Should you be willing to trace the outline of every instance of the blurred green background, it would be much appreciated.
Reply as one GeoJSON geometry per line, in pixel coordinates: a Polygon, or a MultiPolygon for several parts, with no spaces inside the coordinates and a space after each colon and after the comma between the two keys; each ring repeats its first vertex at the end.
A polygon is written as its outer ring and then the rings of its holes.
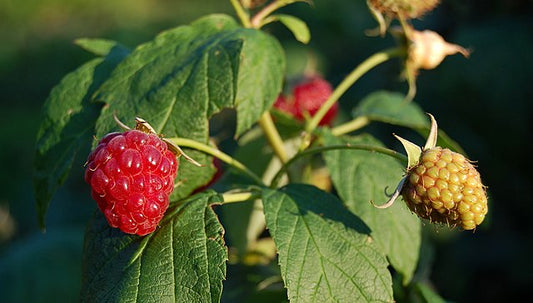
{"type": "MultiPolygon", "coordinates": [[[[533,200],[529,194],[533,187],[532,166],[533,98],[533,2],[529,0],[478,0],[472,1],[445,0],[436,10],[414,23],[416,28],[436,30],[447,40],[473,50],[470,60],[457,56],[449,57],[435,70],[421,72],[418,81],[418,94],[414,101],[437,117],[440,127],[463,146],[471,159],[477,160],[482,177],[490,192],[489,219],[474,232],[451,232],[425,225],[425,232],[429,245],[423,247],[419,278],[431,280],[434,287],[445,299],[456,302],[509,302],[528,297],[533,283],[533,267],[530,258],[533,249],[531,217],[533,213],[533,200]]],[[[0,161],[2,169],[0,179],[0,302],[77,302],[81,276],[81,257],[84,228],[95,207],[81,175],[85,154],[80,156],[67,183],[54,196],[47,218],[47,230],[44,234],[38,229],[32,187],[33,152],[41,107],[51,88],[66,74],[92,57],[71,42],[80,37],[110,38],[131,47],[151,39],[163,29],[187,23],[203,15],[218,12],[233,14],[229,1],[217,0],[190,1],[182,0],[22,0],[0,0],[0,161]]],[[[297,52],[312,50],[320,59],[323,75],[335,85],[356,65],[374,52],[393,46],[395,42],[389,37],[384,39],[364,36],[364,30],[376,27],[363,0],[315,0],[314,7],[298,4],[284,10],[305,19],[311,29],[312,41],[307,47],[296,43],[286,29],[275,25],[266,27],[288,48],[297,52]]],[[[361,79],[341,100],[341,107],[346,113],[368,93],[380,89],[406,91],[406,85],[398,77],[400,63],[389,62],[377,68],[361,79]]],[[[387,135],[404,131],[378,124],[369,131],[387,135]]]]}

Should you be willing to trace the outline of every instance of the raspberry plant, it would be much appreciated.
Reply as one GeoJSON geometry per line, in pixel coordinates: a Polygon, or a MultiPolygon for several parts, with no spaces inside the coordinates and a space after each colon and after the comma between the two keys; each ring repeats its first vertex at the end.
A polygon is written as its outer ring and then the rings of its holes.
{"type": "Polygon", "coordinates": [[[415,289],[420,300],[432,301],[441,299],[422,282],[413,278],[419,259],[422,226],[418,216],[452,228],[474,229],[484,219],[473,210],[486,215],[486,194],[476,169],[461,154],[461,147],[429,121],[426,114],[413,100],[418,68],[433,68],[447,55],[466,50],[454,45],[451,51],[429,45],[410,24],[410,19],[432,8],[436,3],[420,8],[409,6],[409,12],[401,13],[407,1],[370,1],[370,10],[377,19],[380,33],[390,29],[400,40],[399,46],[371,55],[335,86],[313,75],[312,85],[304,84],[293,90],[297,102],[287,102],[282,92],[285,81],[285,53],[278,39],[262,30],[268,23],[279,22],[286,26],[302,44],[312,38],[306,24],[296,16],[277,13],[280,8],[306,0],[230,1],[238,18],[219,14],[202,17],[195,21],[163,32],[150,41],[131,49],[112,40],[80,39],[77,44],[97,56],[66,76],[52,91],[44,106],[36,153],[35,186],[40,224],[45,228],[45,215],[55,190],[65,181],[71,169],[84,169],[76,154],[88,155],[86,178],[98,207],[88,225],[85,237],[81,301],[210,302],[244,300],[245,292],[224,292],[234,281],[228,266],[246,271],[240,275],[261,278],[241,282],[266,300],[269,290],[292,302],[391,302],[403,297],[397,293],[415,289]],[[358,104],[347,122],[336,116],[342,95],[372,68],[395,57],[405,64],[405,75],[410,88],[407,94],[383,91],[372,93],[358,104]],[[420,169],[427,161],[466,166],[466,183],[483,203],[460,202],[446,207],[443,192],[417,191],[416,185],[431,172],[420,169]],[[363,130],[366,125],[385,123],[414,130],[435,143],[413,162],[414,144],[402,139],[409,157],[388,148],[376,138],[363,130]],[[220,150],[208,126],[229,109],[236,113],[235,119],[222,119],[229,130],[235,123],[234,149],[220,150]],[[399,183],[390,202],[403,193],[407,203],[386,203],[387,210],[376,202],[388,200],[386,189],[399,183]],[[116,133],[136,119],[142,122],[139,129],[116,133]],[[421,203],[437,212],[422,213],[416,203],[421,203]],[[402,30],[389,27],[396,17],[402,30]],[[427,56],[436,65],[422,65],[427,56]]]}

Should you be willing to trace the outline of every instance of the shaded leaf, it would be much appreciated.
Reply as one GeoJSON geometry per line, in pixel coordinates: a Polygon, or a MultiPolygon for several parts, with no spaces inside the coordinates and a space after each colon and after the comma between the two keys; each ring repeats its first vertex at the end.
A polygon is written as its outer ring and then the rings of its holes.
{"type": "MultiPolygon", "coordinates": [[[[118,129],[113,117],[113,112],[123,121],[131,124],[135,116],[142,117],[150,123],[156,131],[167,137],[178,137],[189,138],[204,143],[208,142],[209,129],[208,118],[225,108],[235,108],[237,112],[237,135],[248,129],[271,106],[281,89],[284,64],[283,51],[277,40],[260,31],[240,27],[233,18],[223,15],[212,15],[200,19],[187,26],[182,26],[163,32],[152,41],[137,47],[123,63],[119,65],[110,78],[100,89],[97,100],[107,104],[97,122],[97,136],[100,137],[111,130],[118,129]]],[[[182,160],[183,165],[178,174],[178,178],[182,183],[172,196],[174,200],[187,195],[195,189],[208,182],[214,171],[206,167],[196,168],[182,160]]],[[[188,154],[202,164],[211,163],[211,158],[191,150],[188,154]]]]}
{"type": "MultiPolygon", "coordinates": [[[[45,227],[45,216],[51,199],[56,190],[65,180],[69,173],[75,157],[80,148],[88,148],[91,137],[94,133],[95,122],[100,112],[101,106],[90,102],[90,97],[109,75],[118,63],[123,59],[126,54],[123,49],[111,49],[110,53],[104,58],[93,59],[65,76],[58,85],[53,88],[43,107],[41,122],[37,136],[36,151],[34,162],[34,187],[38,217],[41,228],[45,227]]],[[[79,162],[80,167],[84,164],[79,162]]]]}
{"type": "Polygon", "coordinates": [[[292,184],[278,190],[265,189],[263,193],[263,201],[267,225],[278,249],[282,275],[290,302],[392,302],[392,282],[385,257],[373,243],[368,227],[357,217],[348,211],[337,198],[312,186],[300,184],[292,184]]]}
{"type": "Polygon", "coordinates": [[[15,242],[10,243],[3,251],[0,260],[0,279],[2,294],[2,302],[57,302],[59,297],[64,302],[78,302],[81,285],[79,278],[81,274],[81,257],[83,229],[70,226],[60,229],[50,228],[45,235],[38,231],[20,238],[15,242]],[[27,289],[31,284],[31,292],[27,289]]]}
{"type": "MultiPolygon", "coordinates": [[[[384,91],[379,91],[371,94],[364,98],[356,108],[353,113],[354,117],[365,116],[371,120],[410,128],[415,130],[421,134],[425,138],[428,136],[430,128],[430,122],[425,112],[414,102],[405,102],[405,97],[403,94],[384,91]]],[[[443,131],[439,129],[438,140],[438,145],[449,148],[454,151],[464,154],[464,151],[457,142],[453,140],[443,131]]]]}
{"type": "MultiPolygon", "coordinates": [[[[326,163],[330,171],[333,183],[339,195],[349,209],[366,223],[372,231],[372,235],[378,245],[386,254],[394,268],[403,274],[405,283],[411,279],[417,264],[421,239],[421,229],[420,220],[410,212],[403,201],[399,199],[390,207],[386,209],[378,209],[372,205],[371,201],[379,205],[388,201],[387,190],[392,191],[400,181],[404,172],[404,167],[396,159],[380,154],[366,151],[350,150],[326,151],[325,156],[326,163]]],[[[324,145],[362,144],[382,146],[379,141],[370,136],[336,138],[330,134],[324,132],[324,145]]]]}
{"type": "Polygon", "coordinates": [[[130,51],[128,48],[117,42],[112,40],[103,39],[83,38],[79,38],[74,41],[75,44],[79,46],[85,50],[94,54],[98,56],[105,56],[111,52],[111,50],[118,52],[123,52],[126,56],[130,51]]]}
{"type": "Polygon", "coordinates": [[[271,16],[271,18],[280,22],[286,26],[293,34],[298,41],[306,44],[310,41],[311,37],[309,29],[306,23],[300,19],[296,17],[290,15],[280,14],[271,16]]]}
{"type": "Polygon", "coordinates": [[[204,192],[193,197],[168,211],[156,232],[143,237],[124,234],[119,230],[110,227],[101,212],[97,212],[86,233],[85,241],[81,301],[88,302],[219,302],[222,290],[222,283],[226,273],[227,250],[224,244],[222,227],[211,207],[212,202],[220,202],[222,198],[210,192],[204,192]]]}

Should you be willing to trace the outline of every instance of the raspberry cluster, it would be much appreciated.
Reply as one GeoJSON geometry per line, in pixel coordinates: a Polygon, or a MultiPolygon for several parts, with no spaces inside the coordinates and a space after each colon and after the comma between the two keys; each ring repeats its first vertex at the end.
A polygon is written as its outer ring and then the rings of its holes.
{"type": "Polygon", "coordinates": [[[402,191],[403,197],[409,208],[420,217],[438,223],[446,224],[450,226],[459,226],[465,230],[472,230],[482,222],[487,212],[487,198],[485,190],[480,178],[480,174],[470,162],[462,155],[445,148],[435,147],[423,152],[418,165],[414,166],[409,172],[408,177],[402,191]]]}
{"type": "Polygon", "coordinates": [[[131,130],[123,133],[110,133],[103,137],[96,148],[88,157],[85,175],[85,181],[91,186],[93,198],[111,226],[130,234],[145,235],[154,231],[169,205],[169,195],[173,190],[178,167],[175,155],[168,149],[167,144],[156,135],[142,132],[138,130],[131,130]]]}
{"type": "MultiPolygon", "coordinates": [[[[315,115],[322,105],[330,96],[332,92],[332,87],[327,81],[318,76],[314,76],[304,80],[293,87],[292,94],[288,96],[280,95],[274,104],[274,108],[289,114],[298,120],[302,121],[306,120],[306,116],[311,117],[315,115]]],[[[321,121],[320,120],[319,125],[330,125],[338,112],[338,103],[335,103],[328,111],[321,121]]]]}

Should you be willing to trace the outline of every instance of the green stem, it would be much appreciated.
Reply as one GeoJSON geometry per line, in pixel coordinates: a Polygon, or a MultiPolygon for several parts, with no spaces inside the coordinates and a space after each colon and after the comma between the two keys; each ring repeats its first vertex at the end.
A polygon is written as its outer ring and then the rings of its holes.
{"type": "Polygon", "coordinates": [[[251,200],[253,200],[259,197],[259,194],[255,192],[241,192],[235,193],[231,192],[227,192],[227,193],[222,194],[223,200],[223,204],[234,203],[243,202],[251,200]]]}
{"type": "Polygon", "coordinates": [[[347,144],[345,145],[335,145],[312,148],[303,151],[299,153],[292,158],[281,167],[272,180],[271,184],[271,188],[276,188],[278,185],[280,180],[283,175],[287,170],[294,162],[303,157],[308,156],[327,151],[336,150],[342,150],[346,149],[353,150],[365,150],[365,151],[381,153],[382,154],[393,157],[406,164],[407,164],[407,157],[404,155],[392,150],[382,147],[375,146],[371,145],[359,144],[347,144]]]}
{"type": "Polygon", "coordinates": [[[240,0],[230,0],[231,3],[237,15],[244,27],[249,28],[251,28],[251,24],[250,19],[248,14],[244,9],[239,1],[240,0]]]}
{"type": "Polygon", "coordinates": [[[179,146],[191,148],[205,153],[215,157],[235,168],[241,171],[247,175],[254,180],[257,184],[262,185],[264,184],[262,179],[240,162],[227,154],[213,147],[190,139],[182,138],[168,138],[166,139],[179,146]]]}
{"type": "Polygon", "coordinates": [[[259,121],[259,124],[263,131],[269,143],[273,149],[275,153],[281,161],[283,163],[287,162],[288,158],[287,154],[284,147],[283,141],[280,135],[275,126],[271,116],[267,110],[261,117],[259,121]]]}
{"type": "Polygon", "coordinates": [[[372,55],[360,64],[338,85],[326,101],[306,125],[306,139],[302,141],[304,146],[301,146],[301,150],[307,148],[310,141],[311,134],[329,110],[342,95],[362,76],[371,69],[376,66],[392,58],[400,56],[406,51],[402,48],[392,48],[372,55]]]}
{"type": "Polygon", "coordinates": [[[367,125],[371,122],[369,118],[365,116],[360,116],[350,121],[335,127],[331,129],[331,133],[335,136],[338,136],[352,132],[361,128],[367,125]]]}

